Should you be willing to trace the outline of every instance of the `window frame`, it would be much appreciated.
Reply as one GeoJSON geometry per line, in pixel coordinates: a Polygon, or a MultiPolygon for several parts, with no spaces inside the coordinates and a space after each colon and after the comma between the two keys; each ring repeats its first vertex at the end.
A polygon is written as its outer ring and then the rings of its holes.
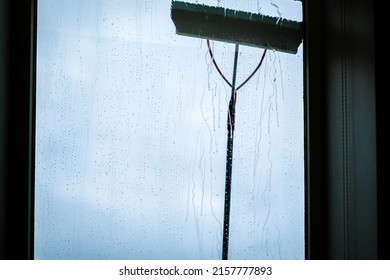
{"type": "Polygon", "coordinates": [[[0,102],[4,105],[0,107],[1,125],[0,138],[0,229],[0,259],[33,259],[33,239],[34,205],[33,201],[34,185],[34,138],[35,92],[36,8],[37,0],[25,0],[23,1],[1,1],[0,40],[0,56],[2,60],[2,74],[0,80],[0,102]]]}
{"type": "MultiPolygon", "coordinates": [[[[337,120],[332,120],[328,117],[336,111],[329,104],[333,83],[329,70],[332,66],[328,58],[338,58],[326,48],[334,42],[334,31],[331,27],[332,16],[346,13],[352,18],[354,11],[367,11],[368,23],[374,15],[373,4],[366,1],[336,0],[319,2],[303,1],[305,33],[304,56],[305,118],[305,149],[306,227],[305,231],[306,259],[363,258],[377,258],[377,251],[381,244],[376,237],[376,232],[371,232],[367,241],[361,227],[351,227],[350,232],[355,239],[353,244],[343,244],[339,249],[334,239],[339,236],[345,236],[345,222],[331,214],[347,203],[335,190],[338,184],[333,181],[331,172],[340,157],[333,149],[332,140],[327,133],[337,131],[339,124],[337,120]],[[357,244],[366,243],[373,249],[368,252],[360,252],[357,244]],[[352,255],[343,255],[342,251],[351,246],[352,255]],[[333,227],[334,222],[341,227],[333,227]],[[332,153],[337,156],[331,158],[332,153]]],[[[9,0],[1,2],[0,33],[1,39],[0,57],[6,59],[0,70],[7,74],[0,76],[0,102],[6,106],[0,106],[0,126],[1,130],[0,147],[0,259],[33,259],[34,253],[34,194],[35,98],[35,73],[37,0],[27,0],[13,1],[9,0]]],[[[369,171],[371,188],[369,208],[373,210],[368,217],[363,217],[359,211],[357,218],[364,225],[369,220],[377,220],[376,190],[384,190],[383,167],[380,176],[381,185],[376,185],[376,172],[369,171]]],[[[366,124],[384,129],[383,122],[370,116],[366,124]]],[[[352,33],[340,21],[335,29],[348,36],[352,33]]],[[[355,38],[347,38],[346,50],[356,50],[350,45],[355,38]]],[[[342,60],[347,56],[360,58],[357,52],[342,54],[342,60]]],[[[372,144],[367,138],[355,136],[366,144],[372,144]]],[[[351,158],[351,163],[364,164],[361,160],[351,158]]],[[[380,214],[384,216],[384,200],[379,200],[382,206],[380,214]]],[[[373,102],[368,95],[359,98],[373,102]]],[[[354,180],[360,179],[359,174],[352,174],[354,180]]],[[[365,64],[371,67],[373,62],[370,60],[365,64]]],[[[369,30],[375,30],[373,25],[368,25],[369,30]]],[[[353,191],[360,192],[359,185],[353,191]]],[[[383,84],[384,75],[378,83],[383,84]]],[[[350,200],[358,205],[362,202],[350,200]]],[[[351,108],[358,113],[359,108],[351,108]]],[[[371,59],[374,54],[366,55],[371,59]]],[[[379,225],[386,223],[379,220],[379,225]]],[[[381,255],[389,257],[389,253],[381,255]]],[[[385,166],[379,161],[379,166],[385,166]]],[[[357,82],[351,79],[352,84],[357,82]]]]}

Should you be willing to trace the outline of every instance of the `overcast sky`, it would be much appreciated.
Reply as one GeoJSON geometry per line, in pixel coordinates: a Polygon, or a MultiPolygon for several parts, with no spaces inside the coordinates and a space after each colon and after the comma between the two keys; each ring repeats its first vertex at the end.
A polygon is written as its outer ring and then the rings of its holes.
{"type": "MultiPolygon", "coordinates": [[[[176,35],[170,16],[170,0],[66,0],[39,0],[38,31],[36,187],[35,258],[40,259],[221,259],[226,147],[226,129],[227,107],[230,90],[213,67],[204,40],[176,35]]],[[[269,51],[260,71],[238,92],[233,170],[230,246],[229,257],[233,259],[304,259],[304,171],[302,44],[296,55],[269,51]]],[[[210,0],[206,1],[190,1],[297,20],[301,20],[301,3],[293,0],[275,1],[210,0]]],[[[238,84],[246,78],[260,61],[263,49],[241,47],[238,62],[238,84]]],[[[213,46],[215,57],[226,76],[231,78],[235,45],[214,42],[213,46]]]]}

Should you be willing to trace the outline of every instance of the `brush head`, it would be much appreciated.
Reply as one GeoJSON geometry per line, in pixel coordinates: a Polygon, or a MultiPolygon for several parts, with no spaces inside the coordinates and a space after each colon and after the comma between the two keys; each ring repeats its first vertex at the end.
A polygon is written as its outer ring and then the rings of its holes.
{"type": "Polygon", "coordinates": [[[298,48],[302,41],[303,37],[303,25],[299,22],[257,14],[210,6],[188,3],[180,1],[172,1],[171,13],[171,17],[175,25],[177,34],[194,37],[220,41],[269,49],[290,53],[296,53],[298,48]]]}

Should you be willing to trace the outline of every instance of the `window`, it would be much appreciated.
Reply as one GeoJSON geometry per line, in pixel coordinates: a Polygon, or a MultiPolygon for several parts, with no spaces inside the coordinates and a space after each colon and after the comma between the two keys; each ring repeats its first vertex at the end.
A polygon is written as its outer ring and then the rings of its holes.
{"type": "MultiPolygon", "coordinates": [[[[222,254],[227,131],[226,126],[228,105],[231,91],[214,66],[205,40],[176,35],[170,15],[171,1],[121,1],[54,1],[38,0],[38,17],[35,228],[35,259],[220,259],[222,254]]],[[[269,50],[260,68],[253,78],[237,92],[230,216],[229,259],[304,259],[304,168],[302,44],[295,55],[269,50]]],[[[203,4],[301,21],[302,3],[295,1],[210,1],[197,1],[203,4]]],[[[264,50],[240,45],[237,68],[237,82],[242,82],[250,75],[261,59],[264,50]]],[[[235,55],[234,44],[212,41],[210,47],[221,70],[230,81],[235,55]]]]}

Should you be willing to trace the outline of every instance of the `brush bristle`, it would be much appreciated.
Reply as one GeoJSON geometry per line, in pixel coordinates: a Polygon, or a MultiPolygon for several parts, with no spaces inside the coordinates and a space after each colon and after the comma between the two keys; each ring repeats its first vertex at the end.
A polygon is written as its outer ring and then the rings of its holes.
{"type": "Polygon", "coordinates": [[[276,50],[291,53],[296,53],[299,46],[302,41],[303,33],[302,23],[285,19],[272,17],[265,15],[227,9],[220,7],[214,7],[200,4],[196,4],[179,1],[172,1],[171,10],[171,17],[176,27],[177,34],[182,35],[221,41],[276,50]]]}

